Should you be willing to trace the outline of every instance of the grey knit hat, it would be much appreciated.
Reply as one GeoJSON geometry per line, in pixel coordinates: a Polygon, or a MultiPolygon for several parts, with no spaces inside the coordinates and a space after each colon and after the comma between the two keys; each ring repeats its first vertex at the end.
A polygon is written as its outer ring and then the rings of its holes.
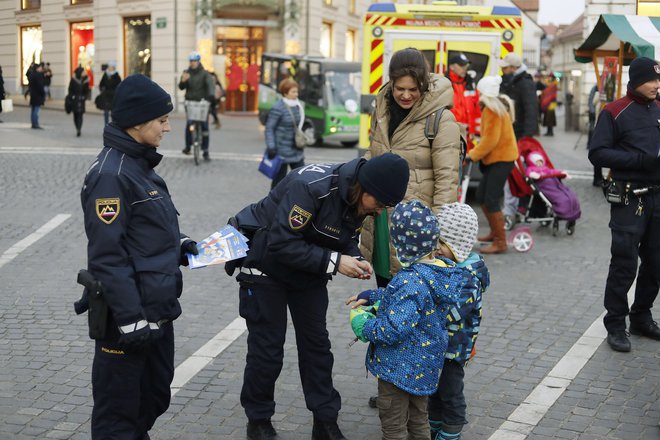
{"type": "Polygon", "coordinates": [[[402,202],[396,205],[391,215],[390,237],[398,258],[403,267],[407,267],[423,257],[432,253],[436,247],[439,235],[438,220],[430,209],[417,199],[410,202],[402,202]]]}
{"type": "Polygon", "coordinates": [[[477,215],[473,209],[467,204],[455,202],[456,203],[446,204],[441,206],[437,215],[440,228],[440,235],[439,239],[448,246],[454,255],[457,262],[463,262],[469,255],[476,240],[478,229],[478,220],[477,215]]]}

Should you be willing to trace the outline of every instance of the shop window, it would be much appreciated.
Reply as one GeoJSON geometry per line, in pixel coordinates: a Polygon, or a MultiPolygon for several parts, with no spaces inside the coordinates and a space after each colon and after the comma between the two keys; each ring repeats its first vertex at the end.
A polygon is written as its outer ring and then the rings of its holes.
{"type": "Polygon", "coordinates": [[[323,22],[322,24],[320,40],[320,52],[322,56],[329,58],[333,55],[332,27],[332,23],[323,22]]]}
{"type": "Polygon", "coordinates": [[[28,82],[26,74],[32,64],[42,62],[42,52],[43,48],[42,31],[41,26],[26,26],[20,28],[21,34],[21,79],[22,85],[27,86],[28,82]]]}
{"type": "Polygon", "coordinates": [[[323,0],[325,5],[328,6],[332,6],[333,2],[332,0],[323,0]]]}
{"type": "Polygon", "coordinates": [[[345,59],[348,61],[356,61],[355,55],[356,39],[356,31],[348,29],[346,33],[345,46],[345,59]]]}
{"type": "Polygon", "coordinates": [[[151,77],[151,57],[152,53],[151,44],[151,20],[150,16],[143,16],[139,17],[130,17],[124,19],[124,36],[125,40],[124,45],[126,57],[126,71],[127,75],[139,73],[151,77]]]}
{"type": "Polygon", "coordinates": [[[95,52],[94,35],[94,22],[80,22],[71,24],[71,71],[75,70],[79,66],[84,68],[89,78],[90,86],[94,85],[93,69],[95,52]]]}
{"type": "Polygon", "coordinates": [[[21,0],[21,10],[31,10],[40,9],[41,5],[41,0],[21,0]]]}

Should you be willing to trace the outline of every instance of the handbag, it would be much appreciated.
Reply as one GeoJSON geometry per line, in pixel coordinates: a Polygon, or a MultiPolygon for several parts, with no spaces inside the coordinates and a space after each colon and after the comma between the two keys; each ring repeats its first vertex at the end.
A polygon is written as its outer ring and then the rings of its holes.
{"type": "Polygon", "coordinates": [[[0,108],[2,112],[12,112],[13,110],[13,100],[11,99],[2,99],[2,100],[0,104],[0,108]]]}
{"type": "Polygon", "coordinates": [[[285,104],[285,106],[289,112],[291,116],[294,127],[294,144],[296,148],[301,150],[305,148],[308,140],[306,135],[302,131],[295,122],[295,118],[289,106],[285,104]]]}
{"type": "Polygon", "coordinates": [[[73,108],[73,99],[71,95],[67,95],[65,96],[64,105],[65,111],[68,115],[69,114],[72,112],[73,108]]]}
{"type": "Polygon", "coordinates": [[[282,165],[282,158],[277,154],[273,159],[269,159],[266,151],[264,154],[258,168],[259,171],[267,177],[272,180],[277,174],[279,170],[282,165]]]}

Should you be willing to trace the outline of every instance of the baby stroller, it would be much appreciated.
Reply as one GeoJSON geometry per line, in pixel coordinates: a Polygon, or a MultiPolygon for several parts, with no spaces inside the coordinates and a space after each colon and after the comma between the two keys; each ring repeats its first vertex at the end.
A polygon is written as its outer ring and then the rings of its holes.
{"type": "MultiPolygon", "coordinates": [[[[552,225],[552,235],[557,236],[559,229],[560,221],[566,221],[566,233],[571,236],[575,230],[575,223],[581,214],[579,202],[575,193],[563,184],[560,179],[566,178],[566,174],[555,169],[550,159],[540,143],[532,137],[523,137],[518,142],[519,156],[508,179],[510,188],[513,195],[528,201],[520,214],[520,221],[527,223],[538,222],[543,226],[552,225]],[[527,176],[528,167],[545,171],[536,175],[532,174],[533,178],[527,176]],[[530,162],[530,157],[538,159],[538,165],[530,162]]],[[[505,226],[510,229],[513,225],[509,222],[505,226]]]]}

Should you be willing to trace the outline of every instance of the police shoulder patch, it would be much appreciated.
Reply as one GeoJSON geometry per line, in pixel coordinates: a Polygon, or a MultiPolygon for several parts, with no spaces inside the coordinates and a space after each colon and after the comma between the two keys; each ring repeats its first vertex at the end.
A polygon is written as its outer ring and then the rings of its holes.
{"type": "Polygon", "coordinates": [[[101,199],[96,199],[95,203],[96,207],[96,214],[100,220],[107,224],[111,224],[118,216],[120,212],[120,198],[103,198],[101,199]]]}
{"type": "Polygon", "coordinates": [[[288,219],[289,225],[293,230],[297,230],[302,228],[308,223],[312,216],[312,214],[300,207],[296,205],[294,205],[289,214],[288,219]]]}

